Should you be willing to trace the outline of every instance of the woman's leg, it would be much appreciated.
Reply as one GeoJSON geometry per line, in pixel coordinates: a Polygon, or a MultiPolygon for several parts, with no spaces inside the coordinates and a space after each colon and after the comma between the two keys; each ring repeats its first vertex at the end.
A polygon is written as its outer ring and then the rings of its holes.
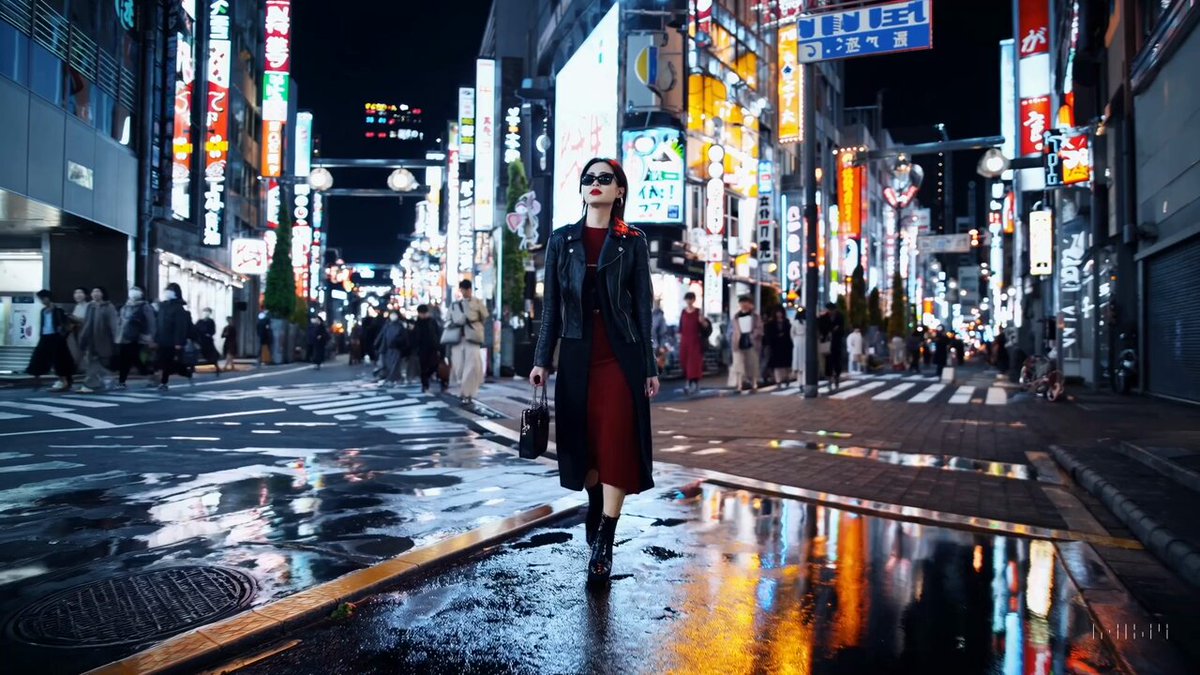
{"type": "Polygon", "coordinates": [[[626,493],[623,489],[607,484],[603,484],[603,497],[604,515],[615,520],[620,515],[626,493]]]}

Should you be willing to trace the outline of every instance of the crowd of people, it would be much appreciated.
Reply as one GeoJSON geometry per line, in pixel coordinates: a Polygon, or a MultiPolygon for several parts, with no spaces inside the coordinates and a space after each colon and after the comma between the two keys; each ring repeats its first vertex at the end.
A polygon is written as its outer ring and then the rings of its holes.
{"type": "MultiPolygon", "coordinates": [[[[39,339],[27,369],[28,373],[38,378],[53,372],[57,379],[49,390],[55,392],[92,393],[110,388],[121,390],[126,388],[129,375],[136,368],[143,376],[158,373],[156,388],[166,391],[171,375],[180,375],[191,381],[200,362],[211,364],[219,377],[221,370],[221,354],[215,346],[216,326],[211,308],[203,308],[201,319],[194,321],[178,284],[170,282],[155,303],[148,301],[143,290],[135,285],[129,289],[127,302],[119,309],[110,301],[107,289],[100,287],[74,289],[74,305],[69,312],[55,302],[50,290],[38,291],[37,297],[42,306],[39,324],[39,339]],[[75,387],[76,378],[82,375],[83,382],[75,387]]],[[[222,334],[226,369],[231,369],[236,348],[236,334],[230,317],[222,334]]]]}

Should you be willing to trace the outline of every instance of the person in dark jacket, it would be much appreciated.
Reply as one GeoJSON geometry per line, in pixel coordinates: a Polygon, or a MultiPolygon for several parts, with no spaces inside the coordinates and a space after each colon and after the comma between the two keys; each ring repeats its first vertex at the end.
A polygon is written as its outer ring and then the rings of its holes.
{"type": "Polygon", "coordinates": [[[322,318],[318,316],[314,316],[311,320],[307,333],[307,339],[309,359],[315,365],[315,369],[320,370],[325,358],[326,352],[326,348],[329,338],[329,333],[322,318]]]}
{"type": "Polygon", "coordinates": [[[120,315],[120,327],[118,339],[118,390],[125,389],[128,376],[133,367],[141,364],[141,351],[143,347],[153,348],[156,329],[156,318],[154,310],[144,299],[144,291],[139,287],[135,286],[130,288],[127,302],[122,308],[120,315]]]}
{"type": "Polygon", "coordinates": [[[223,344],[222,347],[222,354],[224,357],[224,367],[226,371],[231,371],[235,369],[235,359],[237,356],[237,329],[232,316],[226,318],[226,324],[222,331],[223,344]]]}
{"type": "Polygon", "coordinates": [[[947,364],[950,349],[952,344],[946,329],[940,328],[934,341],[934,345],[935,351],[933,355],[934,363],[936,367],[936,375],[939,381],[942,377],[943,371],[947,364]]]}
{"type": "Polygon", "coordinates": [[[265,366],[271,362],[271,352],[273,340],[273,330],[271,326],[270,318],[266,310],[259,313],[256,330],[260,345],[259,352],[259,366],[265,366]]]}
{"type": "Polygon", "coordinates": [[[653,488],[650,401],[660,389],[652,332],[653,291],[649,269],[649,247],[645,233],[623,222],[629,183],[618,161],[596,157],[584,165],[579,185],[586,212],[580,221],[555,230],[547,243],[543,316],[530,381],[534,386],[545,385],[557,345],[559,352],[555,405],[557,454],[561,485],[570,490],[587,489],[589,503],[584,532],[591,549],[588,571],[588,584],[604,585],[610,582],[615,529],[626,496],[653,488]]]}
{"type": "Polygon", "coordinates": [[[791,334],[791,327],[784,308],[780,306],[773,310],[770,320],[766,322],[764,329],[764,341],[769,350],[768,366],[771,370],[774,382],[777,386],[786,387],[791,378],[791,366],[793,354],[793,344],[791,334]]]}
{"type": "Polygon", "coordinates": [[[924,343],[920,330],[914,330],[908,338],[906,342],[906,351],[910,363],[909,372],[921,373],[922,351],[924,343]]]}
{"type": "Polygon", "coordinates": [[[418,316],[413,332],[413,340],[419,363],[422,392],[428,392],[432,378],[437,371],[439,363],[442,358],[441,343],[441,331],[431,315],[428,305],[421,304],[417,307],[418,316]]]}
{"type": "Polygon", "coordinates": [[[379,330],[374,349],[379,356],[380,364],[379,375],[386,386],[399,386],[404,376],[405,357],[411,351],[409,331],[399,312],[393,310],[388,315],[387,323],[379,330]]]}
{"type": "Polygon", "coordinates": [[[74,378],[76,366],[67,343],[67,336],[72,332],[72,325],[65,311],[54,305],[50,291],[44,289],[35,294],[43,306],[40,315],[40,336],[26,371],[30,375],[39,378],[53,370],[59,379],[49,390],[56,392],[70,391],[74,378]]]}
{"type": "Polygon", "coordinates": [[[201,355],[206,362],[213,366],[217,377],[221,375],[220,360],[220,355],[215,346],[216,326],[212,309],[207,307],[202,310],[202,318],[195,322],[195,332],[201,355]]]}
{"type": "Polygon", "coordinates": [[[822,323],[826,328],[822,330],[822,340],[827,333],[829,341],[829,351],[826,362],[826,372],[830,380],[831,388],[835,390],[839,389],[842,370],[846,355],[845,332],[845,319],[834,303],[828,303],[826,307],[827,311],[826,320],[822,323]]]}
{"type": "Polygon", "coordinates": [[[190,367],[184,363],[184,349],[192,330],[192,320],[182,296],[182,291],[178,283],[169,283],[159,303],[155,341],[157,346],[160,375],[159,391],[167,391],[170,374],[175,373],[183,375],[191,381],[193,374],[190,367]]]}
{"type": "Polygon", "coordinates": [[[92,301],[87,305],[85,320],[78,337],[80,351],[86,362],[86,373],[84,383],[77,391],[81,393],[93,393],[104,388],[115,360],[120,321],[117,310],[109,300],[107,292],[103,287],[96,287],[91,292],[92,301]]]}

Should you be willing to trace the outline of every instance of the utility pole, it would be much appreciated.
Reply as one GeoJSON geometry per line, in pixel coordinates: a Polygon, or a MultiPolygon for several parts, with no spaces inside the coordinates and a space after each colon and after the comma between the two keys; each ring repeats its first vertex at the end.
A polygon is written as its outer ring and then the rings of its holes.
{"type": "Polygon", "coordinates": [[[802,86],[803,108],[803,142],[802,172],[805,188],[805,207],[804,211],[806,239],[806,261],[804,294],[806,318],[805,376],[804,393],[805,398],[817,398],[819,381],[817,312],[819,306],[818,297],[818,233],[816,172],[817,168],[817,154],[815,134],[816,126],[816,88],[817,66],[811,63],[803,65],[804,75],[802,86]]]}

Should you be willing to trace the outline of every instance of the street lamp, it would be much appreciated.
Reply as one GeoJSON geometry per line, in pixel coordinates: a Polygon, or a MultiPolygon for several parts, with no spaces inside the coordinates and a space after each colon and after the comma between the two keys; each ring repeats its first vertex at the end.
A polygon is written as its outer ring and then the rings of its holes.
{"type": "Polygon", "coordinates": [[[996,179],[1000,177],[1004,172],[1010,168],[1011,161],[1003,153],[1000,149],[994,147],[989,149],[984,153],[979,162],[977,168],[977,173],[984,177],[996,179]]]}
{"type": "Polygon", "coordinates": [[[331,173],[326,169],[322,167],[312,169],[308,178],[308,183],[311,188],[318,192],[323,192],[332,188],[333,184],[333,178],[331,173]]]}
{"type": "Polygon", "coordinates": [[[395,192],[404,193],[414,191],[418,186],[418,182],[410,171],[403,168],[392,171],[387,180],[387,184],[388,188],[395,192]]]}

